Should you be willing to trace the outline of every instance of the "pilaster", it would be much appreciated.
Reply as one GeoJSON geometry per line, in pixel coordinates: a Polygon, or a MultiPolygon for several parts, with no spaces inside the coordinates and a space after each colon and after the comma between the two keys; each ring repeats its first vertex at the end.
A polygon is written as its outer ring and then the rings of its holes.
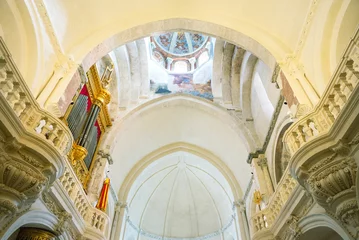
{"type": "Polygon", "coordinates": [[[238,218],[238,222],[240,229],[241,239],[244,240],[250,240],[251,238],[250,239],[249,227],[247,219],[246,212],[245,202],[241,200],[239,200],[234,202],[234,205],[236,208],[238,218]]]}
{"type": "Polygon", "coordinates": [[[127,202],[125,202],[119,201],[116,205],[115,209],[115,213],[113,222],[111,230],[111,235],[110,239],[120,239],[121,229],[123,224],[125,213],[127,206],[127,202]]]}
{"type": "Polygon", "coordinates": [[[261,194],[263,194],[265,202],[267,202],[269,198],[273,193],[273,189],[272,182],[270,177],[267,163],[267,159],[266,159],[264,154],[259,154],[258,158],[253,158],[252,161],[252,165],[254,172],[254,176],[259,186],[261,194]]]}

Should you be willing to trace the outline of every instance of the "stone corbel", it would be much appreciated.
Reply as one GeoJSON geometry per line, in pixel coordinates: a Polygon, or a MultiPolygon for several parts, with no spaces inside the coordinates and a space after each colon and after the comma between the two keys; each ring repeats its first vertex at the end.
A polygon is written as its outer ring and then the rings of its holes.
{"type": "Polygon", "coordinates": [[[45,187],[49,185],[54,178],[55,169],[50,165],[41,157],[32,152],[31,153],[20,143],[14,138],[8,138],[4,141],[0,141],[0,211],[0,230],[5,223],[11,221],[12,218],[25,209],[29,208],[33,202],[37,199],[45,187]]]}

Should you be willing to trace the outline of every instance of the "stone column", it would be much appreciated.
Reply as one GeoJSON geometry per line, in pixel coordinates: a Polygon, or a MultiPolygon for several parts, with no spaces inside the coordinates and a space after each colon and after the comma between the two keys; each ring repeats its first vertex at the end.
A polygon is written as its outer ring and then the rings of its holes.
{"type": "Polygon", "coordinates": [[[267,202],[269,198],[273,193],[273,189],[272,182],[270,177],[268,168],[267,163],[267,159],[266,159],[264,154],[260,154],[257,158],[253,158],[252,163],[252,165],[254,173],[254,177],[256,180],[259,186],[261,194],[263,193],[265,202],[267,202]]]}
{"type": "Polygon", "coordinates": [[[197,58],[193,57],[189,59],[189,61],[191,65],[191,70],[192,72],[195,68],[196,59],[197,58]]]}
{"type": "Polygon", "coordinates": [[[21,229],[16,239],[19,240],[55,240],[56,238],[55,234],[45,230],[36,228],[21,228],[21,229]]]}
{"type": "Polygon", "coordinates": [[[167,70],[171,70],[171,65],[173,61],[173,59],[169,57],[166,59],[167,63],[167,70]]]}
{"type": "Polygon", "coordinates": [[[111,234],[110,239],[120,239],[121,231],[121,230],[123,223],[126,210],[127,204],[126,202],[118,202],[116,205],[114,219],[112,223],[111,234]]]}
{"type": "Polygon", "coordinates": [[[239,201],[235,201],[234,204],[236,207],[237,214],[238,218],[238,221],[240,228],[241,239],[244,240],[250,240],[249,227],[246,214],[245,202],[241,200],[237,200],[239,201]]]}

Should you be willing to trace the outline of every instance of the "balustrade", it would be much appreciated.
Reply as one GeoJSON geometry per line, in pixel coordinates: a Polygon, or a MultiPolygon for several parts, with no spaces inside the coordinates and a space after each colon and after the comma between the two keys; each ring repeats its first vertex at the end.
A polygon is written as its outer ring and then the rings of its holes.
{"type": "Polygon", "coordinates": [[[5,100],[13,111],[14,115],[20,120],[24,128],[31,133],[40,135],[43,138],[52,144],[61,154],[66,155],[70,149],[72,144],[72,136],[69,130],[60,120],[49,113],[41,109],[28,88],[27,85],[21,76],[6,47],[2,40],[0,43],[0,94],[5,100]]]}
{"type": "Polygon", "coordinates": [[[86,194],[83,189],[82,185],[76,176],[70,164],[68,162],[64,174],[60,177],[58,181],[60,182],[63,189],[68,195],[68,196],[72,201],[76,209],[83,220],[86,224],[88,226],[95,229],[102,234],[107,237],[108,235],[109,222],[109,218],[107,214],[93,207],[89,201],[86,194]]]}
{"type": "Polygon", "coordinates": [[[271,196],[265,209],[256,213],[251,217],[253,234],[262,231],[270,229],[274,223],[274,222],[278,220],[281,211],[287,203],[291,195],[294,191],[299,185],[297,181],[293,178],[291,176],[289,172],[289,168],[287,168],[285,172],[276,189],[275,193],[271,196]]]}
{"type": "Polygon", "coordinates": [[[301,118],[293,124],[291,126],[286,132],[283,138],[284,141],[287,145],[291,155],[294,155],[303,145],[324,134],[328,133],[336,120],[340,115],[346,104],[353,94],[358,92],[359,72],[359,34],[354,38],[351,42],[344,55],[341,62],[333,76],[321,100],[311,113],[301,118]]]}

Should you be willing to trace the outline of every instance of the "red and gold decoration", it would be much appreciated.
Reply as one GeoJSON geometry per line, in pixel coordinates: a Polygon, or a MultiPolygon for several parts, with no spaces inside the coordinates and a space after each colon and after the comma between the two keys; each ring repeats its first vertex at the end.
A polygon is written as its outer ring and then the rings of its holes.
{"type": "Polygon", "coordinates": [[[95,156],[103,134],[108,127],[112,125],[107,106],[110,102],[111,98],[111,94],[108,88],[110,83],[113,70],[113,66],[107,67],[104,72],[101,78],[95,65],[93,65],[87,73],[87,79],[86,83],[79,92],[75,100],[69,109],[66,119],[68,125],[73,135],[75,142],[69,155],[71,161],[75,172],[80,181],[82,182],[84,189],[86,189],[88,180],[92,170],[92,164],[94,156],[95,156]]]}
{"type": "Polygon", "coordinates": [[[110,185],[110,179],[108,178],[106,178],[103,184],[103,186],[100,194],[99,199],[97,203],[96,208],[102,211],[106,211],[106,209],[108,201],[108,193],[110,185]]]}

